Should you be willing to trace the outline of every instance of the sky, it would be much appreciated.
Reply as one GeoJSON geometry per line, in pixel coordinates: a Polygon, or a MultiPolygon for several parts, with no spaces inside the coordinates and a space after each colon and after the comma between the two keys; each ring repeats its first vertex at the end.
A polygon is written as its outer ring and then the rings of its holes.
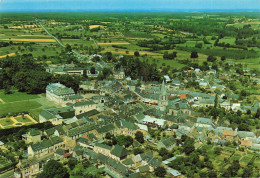
{"type": "Polygon", "coordinates": [[[0,0],[0,12],[4,12],[31,11],[35,12],[40,11],[47,11],[51,12],[56,11],[193,11],[200,10],[204,11],[221,10],[240,10],[249,11],[251,10],[260,11],[260,0],[0,0]]]}

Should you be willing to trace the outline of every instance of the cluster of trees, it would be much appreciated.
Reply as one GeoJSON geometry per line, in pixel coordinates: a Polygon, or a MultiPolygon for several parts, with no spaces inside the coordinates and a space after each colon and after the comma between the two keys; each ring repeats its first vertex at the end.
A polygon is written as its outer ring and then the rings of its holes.
{"type": "Polygon", "coordinates": [[[107,140],[106,139],[105,144],[109,145],[110,146],[118,144],[118,145],[128,147],[132,145],[133,143],[133,138],[131,136],[123,135],[119,135],[115,136],[111,134],[108,132],[105,137],[107,140]]]}
{"type": "Polygon", "coordinates": [[[160,81],[161,77],[161,73],[158,71],[157,66],[156,64],[150,64],[147,60],[143,61],[142,62],[139,58],[135,58],[130,56],[125,56],[119,60],[119,66],[123,66],[126,76],[130,76],[133,79],[142,79],[145,81],[160,81]]]}
{"type": "Polygon", "coordinates": [[[0,70],[0,89],[4,89],[6,94],[11,93],[11,87],[13,86],[21,92],[25,92],[33,94],[37,94],[45,92],[46,86],[50,83],[59,82],[67,86],[72,88],[76,93],[79,89],[80,77],[78,76],[64,75],[53,75],[45,71],[44,67],[40,64],[36,63],[32,55],[25,55],[25,54],[21,56],[10,57],[0,60],[0,66],[3,70],[0,70]]]}
{"type": "Polygon", "coordinates": [[[256,114],[252,114],[251,111],[248,111],[248,112],[244,114],[239,110],[237,112],[230,110],[226,110],[223,108],[210,107],[212,106],[205,108],[199,108],[198,111],[205,114],[206,115],[212,116],[213,119],[219,119],[219,122],[227,120],[229,121],[232,128],[238,128],[238,130],[243,131],[250,131],[252,127],[256,126],[256,128],[259,128],[260,124],[259,117],[260,113],[260,109],[258,109],[256,114]]]}
{"type": "Polygon", "coordinates": [[[170,37],[168,41],[159,39],[157,38],[155,38],[151,40],[141,40],[137,42],[137,45],[141,47],[144,47],[149,48],[149,51],[152,51],[165,50],[173,49],[177,46],[174,44],[179,44],[187,42],[185,40],[181,38],[177,38],[177,40],[174,40],[171,38],[170,37]]]}
{"type": "Polygon", "coordinates": [[[11,41],[9,42],[5,42],[1,41],[0,43],[0,47],[5,47],[9,46],[11,41]]]}
{"type": "Polygon", "coordinates": [[[137,131],[135,134],[135,138],[138,142],[142,144],[143,142],[144,144],[144,137],[142,132],[141,131],[137,131]]]}
{"type": "Polygon", "coordinates": [[[213,165],[209,158],[207,154],[207,150],[203,149],[205,148],[197,149],[195,152],[195,149],[192,142],[193,142],[192,139],[184,135],[181,139],[180,141],[184,141],[184,145],[182,147],[184,152],[186,148],[187,152],[188,151],[185,157],[178,157],[169,164],[169,166],[180,171],[181,173],[185,174],[189,177],[199,173],[201,169],[205,168],[205,167],[211,170],[210,173],[213,171],[213,165]],[[202,161],[199,157],[200,155],[204,157],[204,158],[202,161]]]}
{"type": "Polygon", "coordinates": [[[99,73],[98,80],[102,80],[106,79],[113,74],[111,69],[106,67],[103,68],[101,73],[99,73]]]}
{"type": "Polygon", "coordinates": [[[31,93],[40,93],[44,91],[48,83],[51,79],[51,74],[47,73],[42,66],[36,63],[35,62],[32,55],[24,55],[22,56],[18,56],[10,58],[8,57],[0,61],[0,67],[3,68],[0,73],[0,88],[1,88],[5,89],[5,93],[10,93],[11,86],[14,86],[20,91],[31,93]]]}
{"type": "Polygon", "coordinates": [[[173,152],[170,151],[165,148],[161,148],[158,152],[159,154],[162,158],[162,160],[165,160],[169,158],[173,157],[173,152]]]}
{"type": "Polygon", "coordinates": [[[239,160],[234,160],[230,166],[226,169],[222,175],[224,177],[236,177],[239,169],[240,169],[240,167],[239,160]]]}
{"type": "Polygon", "coordinates": [[[210,62],[214,62],[218,59],[214,56],[210,55],[207,57],[207,61],[210,62]]]}
{"type": "Polygon", "coordinates": [[[166,51],[163,56],[164,59],[167,59],[171,60],[176,58],[177,56],[177,52],[173,52],[170,54],[169,55],[168,51],[166,51]]]}

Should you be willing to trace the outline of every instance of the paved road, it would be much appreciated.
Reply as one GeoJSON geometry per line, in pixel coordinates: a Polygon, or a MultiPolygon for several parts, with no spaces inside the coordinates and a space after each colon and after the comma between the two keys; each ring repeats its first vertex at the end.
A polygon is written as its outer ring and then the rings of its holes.
{"type": "MultiPolygon", "coordinates": [[[[56,40],[58,44],[65,48],[66,46],[58,39],[47,30],[41,23],[42,22],[39,22],[40,26],[46,31],[46,33],[56,40]]],[[[72,51],[77,58],[81,58],[81,55],[77,52],[74,50],[72,50],[72,51]]],[[[37,20],[36,21],[37,23],[37,20]]]]}
{"type": "Polygon", "coordinates": [[[93,38],[90,38],[90,40],[94,40],[93,41],[97,48],[98,48],[98,46],[96,42],[93,38]]]}

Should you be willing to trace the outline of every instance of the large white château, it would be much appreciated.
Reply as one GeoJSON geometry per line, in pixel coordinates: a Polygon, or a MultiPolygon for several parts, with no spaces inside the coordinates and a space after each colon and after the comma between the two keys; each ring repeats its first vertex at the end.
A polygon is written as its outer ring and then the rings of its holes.
{"type": "Polygon", "coordinates": [[[68,96],[72,96],[76,94],[75,93],[73,89],[69,88],[62,84],[58,83],[52,83],[54,84],[49,84],[46,89],[46,98],[49,100],[61,105],[62,104],[64,103],[64,99],[70,97],[68,96]]]}

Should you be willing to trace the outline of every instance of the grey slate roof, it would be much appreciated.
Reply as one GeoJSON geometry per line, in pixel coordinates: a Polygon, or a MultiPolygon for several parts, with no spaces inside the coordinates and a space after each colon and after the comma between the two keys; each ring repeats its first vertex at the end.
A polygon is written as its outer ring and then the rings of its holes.
{"type": "Polygon", "coordinates": [[[127,156],[127,150],[123,147],[119,145],[116,145],[112,148],[111,153],[112,154],[120,158],[122,158],[126,156],[127,156]]]}
{"type": "Polygon", "coordinates": [[[111,146],[110,146],[103,144],[99,143],[95,143],[95,146],[98,147],[106,149],[111,150],[111,146]]]}
{"type": "Polygon", "coordinates": [[[54,84],[49,84],[46,88],[46,90],[50,92],[55,94],[56,95],[61,96],[66,95],[70,95],[75,94],[74,90],[70,88],[68,88],[62,84],[58,83],[52,83],[54,84]]]}
{"type": "Polygon", "coordinates": [[[86,100],[84,101],[77,102],[73,105],[76,107],[84,106],[91,105],[97,104],[92,100],[86,100]]]}
{"type": "Polygon", "coordinates": [[[30,135],[33,136],[40,135],[42,133],[40,131],[35,129],[31,129],[29,132],[30,135]]]}

